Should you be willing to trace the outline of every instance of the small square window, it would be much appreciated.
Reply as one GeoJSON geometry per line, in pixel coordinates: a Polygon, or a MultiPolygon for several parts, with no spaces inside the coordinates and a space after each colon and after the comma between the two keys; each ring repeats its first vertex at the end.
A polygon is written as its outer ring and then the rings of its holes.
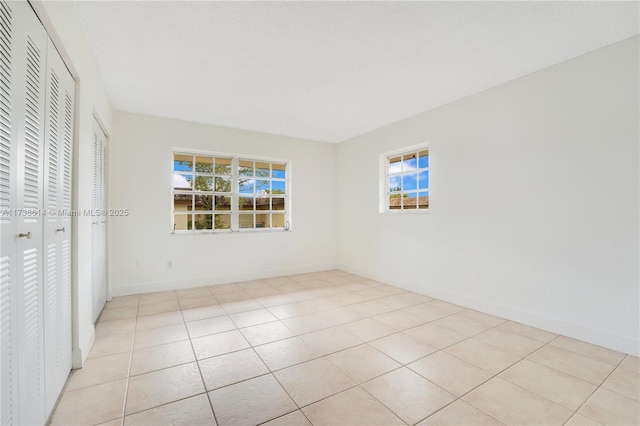
{"type": "Polygon", "coordinates": [[[393,211],[412,211],[427,210],[429,206],[429,152],[427,146],[423,145],[412,149],[408,149],[402,152],[397,152],[382,154],[380,158],[380,212],[393,211]]]}

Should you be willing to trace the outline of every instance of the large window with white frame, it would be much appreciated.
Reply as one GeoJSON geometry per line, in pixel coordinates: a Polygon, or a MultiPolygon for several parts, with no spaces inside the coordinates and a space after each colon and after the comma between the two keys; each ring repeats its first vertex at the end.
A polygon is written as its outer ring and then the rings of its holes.
{"type": "Polygon", "coordinates": [[[177,233],[204,233],[258,230],[290,230],[290,221],[288,204],[290,196],[288,162],[279,160],[250,158],[242,156],[184,151],[173,151],[172,218],[172,232],[177,233]]]}
{"type": "Polygon", "coordinates": [[[419,145],[400,151],[382,154],[380,160],[380,211],[426,211],[429,207],[429,150],[427,145],[419,145]]]}

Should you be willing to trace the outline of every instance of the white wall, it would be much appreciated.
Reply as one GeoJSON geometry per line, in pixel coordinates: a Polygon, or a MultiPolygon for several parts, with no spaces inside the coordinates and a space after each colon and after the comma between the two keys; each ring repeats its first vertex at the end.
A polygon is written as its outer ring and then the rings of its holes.
{"type": "Polygon", "coordinates": [[[639,326],[639,157],[638,36],[339,144],[338,157],[338,234],[339,262],[342,269],[501,316],[637,355],[639,326]],[[378,159],[380,153],[429,141],[431,170],[430,212],[423,214],[378,214],[378,159]]]}
{"type": "MultiPolygon", "coordinates": [[[[73,209],[91,209],[92,185],[92,135],[93,115],[97,116],[108,133],[111,127],[111,105],[104,88],[102,78],[93,57],[72,2],[31,1],[35,10],[71,72],[76,82],[76,93],[74,137],[73,209]]],[[[95,333],[92,319],[91,262],[91,217],[76,217],[73,223],[73,263],[72,267],[73,305],[73,364],[76,369],[83,364],[93,344],[95,333]]]]}
{"type": "Polygon", "coordinates": [[[123,218],[111,217],[109,224],[110,281],[114,295],[120,295],[227,282],[332,268],[336,266],[335,156],[337,149],[335,145],[239,130],[121,112],[114,112],[111,143],[109,203],[111,208],[129,209],[131,215],[123,218]],[[284,159],[291,161],[292,193],[292,230],[288,232],[262,232],[204,235],[171,235],[172,147],[284,159]]]}

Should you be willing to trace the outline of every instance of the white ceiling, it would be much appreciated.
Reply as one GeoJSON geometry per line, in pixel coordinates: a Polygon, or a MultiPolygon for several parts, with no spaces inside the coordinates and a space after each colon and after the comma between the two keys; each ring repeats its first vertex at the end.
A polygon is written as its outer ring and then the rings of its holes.
{"type": "Polygon", "coordinates": [[[100,68],[114,109],[329,142],[339,142],[632,36],[639,33],[639,2],[624,2],[302,2],[76,1],[77,10],[100,68]]]}

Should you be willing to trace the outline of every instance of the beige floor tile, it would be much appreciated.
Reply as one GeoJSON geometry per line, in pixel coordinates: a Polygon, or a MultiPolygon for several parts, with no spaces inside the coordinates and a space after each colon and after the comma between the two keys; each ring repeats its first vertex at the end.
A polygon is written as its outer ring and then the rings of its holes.
{"type": "Polygon", "coordinates": [[[437,351],[435,347],[427,344],[422,341],[402,333],[398,333],[376,340],[369,342],[369,344],[393,359],[404,365],[437,351]]]}
{"type": "Polygon", "coordinates": [[[498,348],[486,344],[473,339],[468,339],[445,349],[445,352],[491,373],[496,374],[507,368],[521,359],[517,356],[498,348]]]}
{"type": "Polygon", "coordinates": [[[241,291],[242,291],[242,289],[239,285],[234,283],[229,283],[231,284],[220,284],[208,287],[209,291],[216,296],[221,294],[230,293],[241,291]]]}
{"type": "Polygon", "coordinates": [[[429,310],[435,313],[439,313],[442,317],[454,314],[465,310],[467,308],[440,300],[435,300],[431,302],[430,301],[428,306],[429,310]]]}
{"type": "Polygon", "coordinates": [[[268,282],[266,280],[262,279],[258,279],[256,280],[252,280],[240,282],[237,283],[239,287],[240,287],[245,290],[250,289],[258,289],[268,287],[270,286],[268,282]]]}
{"type": "Polygon", "coordinates": [[[206,298],[213,295],[212,294],[208,287],[193,287],[195,288],[180,289],[175,291],[179,301],[180,299],[197,298],[199,297],[206,298]]]}
{"type": "Polygon", "coordinates": [[[238,328],[242,328],[274,321],[278,319],[270,313],[267,309],[258,309],[250,311],[238,313],[230,315],[231,318],[238,328]]]}
{"type": "Polygon", "coordinates": [[[274,287],[268,286],[267,287],[251,289],[246,289],[244,290],[261,303],[262,298],[278,295],[280,295],[283,293],[278,289],[274,287]]]}
{"type": "Polygon", "coordinates": [[[233,331],[224,332],[192,339],[192,343],[196,356],[198,360],[237,351],[251,347],[241,333],[237,330],[231,330],[233,331]]]}
{"type": "Polygon", "coordinates": [[[304,340],[299,337],[292,337],[294,338],[285,339],[255,347],[256,352],[270,369],[272,371],[278,370],[287,367],[319,357],[320,355],[316,350],[307,344],[304,340]]]}
{"type": "Polygon", "coordinates": [[[285,319],[303,315],[310,314],[311,311],[299,302],[294,302],[296,303],[292,303],[271,307],[270,306],[269,310],[273,315],[282,320],[285,319]]]}
{"type": "Polygon", "coordinates": [[[359,387],[355,387],[323,400],[302,409],[303,412],[313,425],[357,425],[361,426],[370,425],[405,425],[405,423],[396,416],[387,408],[359,387]]]}
{"type": "Polygon", "coordinates": [[[181,324],[184,322],[181,311],[177,310],[179,311],[174,311],[156,314],[141,316],[137,319],[136,330],[142,330],[161,327],[165,326],[181,324]]]}
{"type": "Polygon", "coordinates": [[[253,297],[243,289],[241,289],[236,291],[219,294],[214,294],[219,303],[222,304],[239,302],[248,301],[252,301],[253,297]]]}
{"type": "Polygon", "coordinates": [[[302,305],[310,311],[313,312],[323,311],[333,309],[338,307],[343,306],[343,304],[333,299],[327,298],[320,298],[318,299],[313,299],[300,302],[302,305]]]}
{"type": "Polygon", "coordinates": [[[179,302],[181,309],[191,309],[204,307],[211,306],[215,306],[219,304],[218,300],[212,295],[207,296],[195,297],[187,297],[179,298],[179,302]]]}
{"type": "Polygon", "coordinates": [[[337,368],[324,358],[320,358],[277,371],[273,374],[300,408],[324,398],[347,389],[356,384],[337,368]]]}
{"type": "Polygon", "coordinates": [[[576,413],[565,424],[565,426],[599,426],[602,424],[601,423],[582,415],[576,413]]]}
{"type": "Polygon", "coordinates": [[[231,318],[225,315],[199,320],[185,323],[191,338],[195,338],[227,331],[233,330],[237,328],[231,318]]]}
{"type": "Polygon", "coordinates": [[[408,424],[414,424],[424,419],[436,411],[455,400],[455,396],[434,384],[405,367],[386,374],[363,384],[362,387],[408,424]]]}
{"type": "Polygon", "coordinates": [[[185,325],[181,323],[179,324],[143,330],[138,330],[135,334],[134,349],[139,349],[185,340],[189,338],[185,325]]]}
{"type": "Polygon", "coordinates": [[[457,400],[418,424],[418,426],[450,426],[473,425],[502,425],[503,423],[461,400],[457,400]]]}
{"type": "Polygon", "coordinates": [[[128,318],[119,320],[107,321],[102,321],[98,322],[95,328],[96,338],[106,337],[110,335],[134,332],[136,327],[136,317],[131,317],[133,318],[128,318]]]}
{"type": "Polygon", "coordinates": [[[252,348],[239,351],[198,361],[207,390],[211,390],[269,373],[268,369],[252,348]]]}
{"type": "Polygon", "coordinates": [[[280,321],[276,321],[244,328],[240,330],[251,345],[256,346],[287,338],[294,337],[294,333],[280,321]]]}
{"type": "Polygon", "coordinates": [[[140,412],[126,417],[124,423],[125,426],[142,426],[173,425],[183,425],[187,426],[196,425],[210,425],[215,426],[216,424],[210,404],[206,394],[202,394],[140,412]]]}
{"type": "Polygon", "coordinates": [[[143,304],[141,303],[138,309],[138,314],[139,316],[156,314],[161,313],[175,311],[180,310],[181,308],[176,298],[175,300],[170,300],[154,303],[143,304]]]}
{"type": "Polygon", "coordinates": [[[345,294],[340,294],[332,296],[329,298],[344,305],[349,305],[353,304],[368,301],[365,297],[361,295],[353,293],[343,293],[345,294]]]}
{"type": "Polygon", "coordinates": [[[276,307],[289,304],[294,303],[294,300],[286,294],[284,294],[278,290],[276,290],[280,293],[269,296],[264,296],[256,297],[256,301],[261,305],[266,308],[276,307]]]}
{"type": "Polygon", "coordinates": [[[444,352],[440,351],[407,365],[411,369],[454,395],[461,396],[493,377],[493,374],[490,373],[444,352]]]}
{"type": "Polygon", "coordinates": [[[258,302],[253,299],[248,300],[234,301],[229,302],[221,303],[222,307],[228,315],[255,310],[264,308],[258,302]]]}
{"type": "Polygon", "coordinates": [[[339,329],[353,335],[361,340],[366,342],[390,335],[395,333],[397,331],[391,327],[381,323],[372,318],[367,318],[338,326],[339,329]]]}
{"type": "MultiPolygon", "coordinates": [[[[378,300],[368,300],[370,301],[355,304],[350,306],[353,311],[359,313],[365,314],[369,317],[376,315],[385,313],[390,312],[396,310],[393,307],[378,300]]],[[[361,292],[357,292],[358,294],[362,294],[361,292]]]]}
{"type": "Polygon", "coordinates": [[[297,410],[297,407],[290,397],[271,374],[259,377],[209,392],[209,396],[211,401],[219,424],[224,425],[254,425],[268,421],[297,410]]]}
{"type": "Polygon", "coordinates": [[[445,348],[468,338],[467,337],[452,330],[433,323],[428,323],[404,331],[403,333],[422,341],[430,345],[439,349],[445,348]]]}
{"type": "Polygon", "coordinates": [[[268,422],[263,424],[265,426],[311,426],[310,422],[300,410],[298,410],[268,422]]]}
{"type": "Polygon", "coordinates": [[[396,309],[400,309],[431,301],[433,300],[432,298],[422,295],[415,293],[409,292],[405,292],[399,293],[400,289],[394,287],[388,286],[378,287],[383,290],[393,294],[394,295],[380,299],[380,301],[393,307],[396,309]]]}
{"type": "Polygon", "coordinates": [[[122,320],[120,319],[135,318],[138,314],[138,306],[132,306],[130,307],[120,307],[109,309],[104,309],[100,315],[99,322],[107,321],[122,320]]]}
{"type": "Polygon", "coordinates": [[[495,377],[463,397],[463,400],[505,424],[532,425],[556,425],[563,424],[573,415],[573,411],[552,402],[540,396],[508,382],[500,378],[495,377]]]}
{"type": "Polygon", "coordinates": [[[108,301],[105,305],[105,309],[119,308],[130,307],[137,307],[139,303],[140,295],[130,295],[128,296],[119,296],[113,297],[111,301],[108,301]]]}
{"type": "Polygon", "coordinates": [[[636,372],[636,373],[640,373],[640,359],[637,357],[631,355],[627,355],[625,359],[619,364],[619,368],[636,372]]]}
{"type": "Polygon", "coordinates": [[[188,322],[225,315],[227,315],[223,308],[219,305],[213,305],[204,307],[182,310],[182,314],[185,322],[188,322]]]}
{"type": "Polygon", "coordinates": [[[401,309],[401,311],[414,315],[423,320],[423,322],[430,322],[441,318],[447,315],[443,313],[436,309],[432,309],[432,302],[428,302],[414,305],[401,309]]]}
{"type": "Polygon", "coordinates": [[[186,398],[201,393],[205,391],[197,364],[193,363],[173,367],[148,373],[130,378],[128,388],[125,414],[129,415],[168,403],[186,398]]]}
{"type": "Polygon", "coordinates": [[[343,306],[338,308],[328,310],[322,312],[324,315],[335,320],[336,324],[344,324],[349,323],[363,319],[369,316],[359,312],[354,312],[350,306],[343,306]]]}
{"type": "Polygon", "coordinates": [[[110,421],[98,424],[97,426],[122,426],[123,424],[123,418],[119,418],[110,421]]]}
{"type": "Polygon", "coordinates": [[[128,333],[116,334],[101,338],[96,340],[94,343],[88,358],[96,358],[119,353],[128,352],[132,350],[134,335],[133,331],[128,333]]]}
{"type": "Polygon", "coordinates": [[[426,321],[412,314],[398,310],[374,316],[373,318],[378,321],[393,328],[397,331],[402,331],[422,324],[426,321]]]}
{"type": "MultiPolygon", "coordinates": [[[[387,297],[390,295],[387,291],[381,290],[384,285],[376,287],[370,288],[364,290],[358,291],[356,293],[367,298],[371,300],[387,297]]],[[[394,308],[390,306],[393,311],[394,308]]]]}
{"type": "Polygon", "coordinates": [[[494,328],[474,336],[474,339],[493,346],[522,357],[526,356],[543,346],[543,343],[520,335],[496,328],[494,328]]]}
{"type": "Polygon", "coordinates": [[[302,335],[300,337],[319,353],[323,355],[329,354],[362,344],[363,341],[354,336],[335,327],[318,331],[302,335]]]}
{"type": "Polygon", "coordinates": [[[148,293],[142,294],[140,296],[140,305],[151,305],[171,301],[177,301],[177,295],[175,291],[171,290],[167,291],[148,293]]]}
{"type": "Polygon", "coordinates": [[[602,387],[636,400],[640,400],[640,373],[618,367],[607,379],[603,384],[602,387]]]}
{"type": "Polygon", "coordinates": [[[564,350],[555,346],[548,345],[526,357],[530,360],[547,366],[563,372],[596,385],[600,385],[613,370],[615,367],[610,365],[579,354],[574,352],[564,350]]]}
{"type": "Polygon", "coordinates": [[[190,341],[187,340],[145,348],[133,351],[130,375],[133,376],[183,364],[194,362],[195,358],[190,341]]]}
{"type": "Polygon", "coordinates": [[[596,389],[596,386],[587,382],[540,364],[524,359],[500,374],[501,378],[575,411],[583,404],[596,389]]]}
{"type": "Polygon", "coordinates": [[[308,315],[294,317],[282,320],[284,324],[298,335],[304,334],[328,328],[339,324],[339,322],[334,319],[320,313],[306,314],[308,315]]]}
{"type": "Polygon", "coordinates": [[[533,340],[536,340],[543,343],[547,343],[557,337],[557,334],[549,332],[515,322],[511,321],[506,322],[501,324],[496,328],[526,337],[533,340]]]}
{"type": "Polygon", "coordinates": [[[55,411],[52,416],[50,425],[81,425],[102,423],[123,417],[123,409],[124,405],[127,380],[119,380],[72,391],[68,391],[63,394],[55,411]]]}
{"type": "Polygon", "coordinates": [[[559,336],[548,344],[554,346],[583,355],[601,362],[616,366],[625,358],[625,354],[591,344],[563,336],[559,336]]]}
{"type": "Polygon", "coordinates": [[[361,383],[400,367],[401,365],[377,350],[367,344],[363,344],[346,350],[329,355],[326,358],[354,381],[357,383],[361,383]]]}
{"type": "Polygon", "coordinates": [[[479,321],[473,317],[483,318],[479,315],[471,315],[467,312],[474,312],[466,310],[440,319],[433,322],[433,323],[450,329],[468,337],[475,336],[496,326],[490,321],[479,321]]]}
{"type": "Polygon", "coordinates": [[[632,399],[600,387],[593,395],[581,408],[578,413],[588,417],[606,425],[636,425],[640,423],[640,401],[632,399]]]}
{"type": "Polygon", "coordinates": [[[127,378],[129,373],[130,353],[126,352],[120,354],[110,355],[102,357],[88,359],[81,369],[72,370],[69,382],[67,386],[67,390],[73,390],[117,380],[127,378]]]}

